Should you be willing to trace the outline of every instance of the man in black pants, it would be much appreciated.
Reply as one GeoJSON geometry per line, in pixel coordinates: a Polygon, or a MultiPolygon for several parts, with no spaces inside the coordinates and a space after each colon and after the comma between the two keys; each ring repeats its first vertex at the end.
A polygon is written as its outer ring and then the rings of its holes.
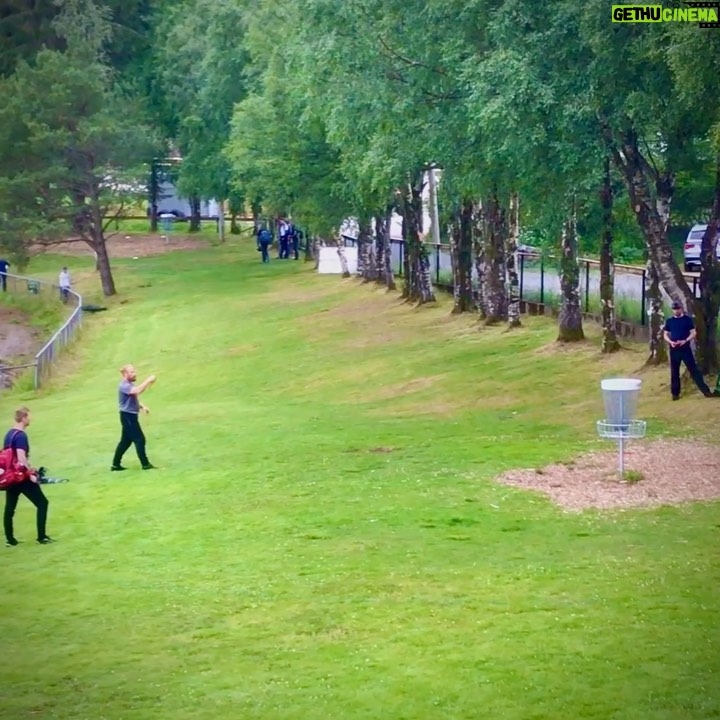
{"type": "Polygon", "coordinates": [[[112,472],[125,470],[121,463],[124,454],[134,442],[138,457],[144,470],[155,469],[149,461],[145,451],[146,440],[139,423],[139,412],[149,413],[149,409],[139,402],[138,396],[157,380],[153,374],[139,385],[135,387],[136,373],[135,368],[131,365],[126,365],[121,368],[122,379],[118,387],[119,410],[122,434],[114,455],[111,468],[112,472]]]}
{"type": "Polygon", "coordinates": [[[705,382],[696,364],[691,345],[696,336],[696,332],[693,319],[684,313],[682,305],[679,301],[673,301],[672,306],[673,315],[666,320],[664,328],[664,337],[670,348],[671,386],[672,400],[678,400],[680,396],[680,366],[684,362],[695,383],[705,397],[712,397],[713,393],[705,382]]]}
{"type": "MultiPolygon", "coordinates": [[[[37,526],[37,542],[44,545],[54,541],[46,534],[46,523],[49,502],[43,493],[38,482],[38,476],[33,474],[30,478],[10,486],[5,490],[6,496],[4,515],[4,530],[6,538],[7,546],[17,546],[18,540],[14,537],[13,518],[20,495],[27,497],[37,508],[36,522],[37,526]]],[[[25,429],[30,423],[30,410],[26,407],[22,407],[15,412],[15,425],[6,433],[3,444],[3,449],[9,448],[13,449],[19,465],[29,468],[29,440],[25,429]]]]}

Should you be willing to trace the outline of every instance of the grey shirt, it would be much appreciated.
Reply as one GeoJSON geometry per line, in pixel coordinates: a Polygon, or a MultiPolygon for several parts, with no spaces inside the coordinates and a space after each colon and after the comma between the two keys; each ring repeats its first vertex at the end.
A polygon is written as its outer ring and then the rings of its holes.
{"type": "Polygon", "coordinates": [[[131,395],[130,393],[134,386],[129,380],[124,379],[120,382],[118,390],[119,402],[119,408],[120,412],[139,414],[139,400],[137,395],[131,395]]]}

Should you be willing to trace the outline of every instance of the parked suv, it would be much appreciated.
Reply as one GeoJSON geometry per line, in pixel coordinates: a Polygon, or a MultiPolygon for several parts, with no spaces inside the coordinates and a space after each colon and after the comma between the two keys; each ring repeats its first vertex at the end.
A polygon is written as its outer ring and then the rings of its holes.
{"type": "MultiPolygon", "coordinates": [[[[685,271],[700,270],[700,255],[702,238],[707,228],[707,224],[697,224],[692,227],[688,234],[684,247],[684,263],[685,271]]],[[[716,255],[720,260],[720,229],[715,238],[716,255]]]]}

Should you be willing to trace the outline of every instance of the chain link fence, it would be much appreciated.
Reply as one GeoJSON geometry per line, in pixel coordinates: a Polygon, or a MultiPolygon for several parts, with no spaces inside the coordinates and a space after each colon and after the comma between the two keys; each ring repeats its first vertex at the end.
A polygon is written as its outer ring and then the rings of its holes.
{"type": "Polygon", "coordinates": [[[63,290],[54,283],[24,276],[8,273],[0,275],[0,292],[5,293],[22,302],[20,309],[29,308],[32,312],[33,304],[37,303],[36,307],[40,308],[49,303],[61,303],[69,308],[69,315],[62,325],[43,346],[31,362],[12,364],[4,364],[0,359],[0,388],[6,385],[29,368],[34,368],[34,388],[38,389],[51,372],[52,366],[64,347],[66,347],[77,334],[82,324],[82,297],[72,289],[63,290]]]}

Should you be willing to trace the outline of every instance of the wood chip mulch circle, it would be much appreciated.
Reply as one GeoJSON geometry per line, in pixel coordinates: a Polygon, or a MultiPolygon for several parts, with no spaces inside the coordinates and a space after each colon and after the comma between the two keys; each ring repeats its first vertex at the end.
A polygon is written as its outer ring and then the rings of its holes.
{"type": "Polygon", "coordinates": [[[539,492],[549,497],[551,501],[567,511],[578,512],[588,509],[610,510],[654,507],[700,501],[704,502],[720,500],[720,447],[700,442],[662,439],[653,441],[637,441],[626,444],[624,465],[627,480],[619,478],[617,444],[609,443],[611,449],[588,452],[569,462],[550,465],[542,468],[514,470],[502,474],[497,480],[503,484],[539,492]]]}

